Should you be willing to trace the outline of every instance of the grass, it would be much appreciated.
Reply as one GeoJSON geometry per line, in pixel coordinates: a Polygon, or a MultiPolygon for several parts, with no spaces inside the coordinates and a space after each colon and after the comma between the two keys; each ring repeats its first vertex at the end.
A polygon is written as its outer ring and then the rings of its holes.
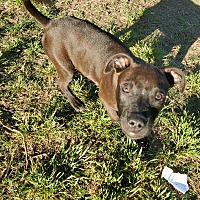
{"type": "MultiPolygon", "coordinates": [[[[112,123],[98,97],[98,88],[92,83],[77,73],[71,87],[75,92],[86,104],[86,111],[82,113],[75,113],[58,87],[56,71],[44,53],[41,43],[42,29],[28,14],[19,1],[8,1],[0,0],[1,17],[0,22],[0,76],[1,80],[0,103],[0,191],[1,199],[115,199],[153,199],[200,199],[200,174],[199,170],[200,160],[200,118],[199,107],[200,75],[199,40],[197,36],[200,16],[196,9],[198,9],[198,1],[188,4],[190,9],[186,6],[187,0],[181,1],[182,11],[190,10],[190,16],[195,16],[192,21],[187,14],[174,17],[174,21],[162,23],[164,16],[159,15],[162,20],[154,18],[160,13],[161,2],[155,1],[130,1],[126,0],[98,1],[76,1],[64,0],[57,2],[55,6],[49,7],[39,6],[43,13],[51,17],[62,16],[66,13],[90,20],[118,37],[127,44],[136,56],[156,65],[172,65],[183,68],[186,74],[187,84],[185,93],[181,96],[175,88],[170,90],[166,104],[155,123],[154,133],[149,139],[149,144],[128,139],[121,131],[118,123],[112,123]],[[178,192],[161,177],[162,168],[166,165],[176,172],[188,174],[189,191],[184,195],[178,192]],[[188,28],[189,34],[186,30],[180,44],[180,38],[174,32],[188,28]],[[196,40],[192,42],[191,35],[196,36],[196,40]],[[168,27],[171,31],[166,31],[164,26],[168,27]],[[154,31],[150,28],[155,25],[154,31]],[[176,21],[176,27],[172,26],[176,21]],[[187,54],[183,47],[187,48],[187,54]]],[[[174,13],[175,6],[171,0],[171,7],[168,11],[174,13]]]]}

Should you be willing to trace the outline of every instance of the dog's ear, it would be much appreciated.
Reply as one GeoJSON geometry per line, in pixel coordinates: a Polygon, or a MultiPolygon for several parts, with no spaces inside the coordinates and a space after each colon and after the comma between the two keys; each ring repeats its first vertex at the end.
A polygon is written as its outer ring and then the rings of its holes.
{"type": "Polygon", "coordinates": [[[110,59],[106,66],[104,70],[104,73],[108,73],[113,69],[115,69],[117,73],[122,71],[128,67],[130,66],[131,62],[131,61],[130,57],[124,54],[118,54],[116,55],[110,59]]]}
{"type": "Polygon", "coordinates": [[[185,88],[186,82],[186,81],[184,73],[179,69],[171,67],[166,67],[161,70],[165,75],[171,87],[176,86],[174,87],[178,87],[179,90],[182,94],[185,88]]]}

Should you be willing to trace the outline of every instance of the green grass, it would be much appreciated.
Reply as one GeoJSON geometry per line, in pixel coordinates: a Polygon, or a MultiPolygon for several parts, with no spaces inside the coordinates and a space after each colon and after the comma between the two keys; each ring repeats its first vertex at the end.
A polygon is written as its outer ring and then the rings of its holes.
{"type": "MultiPolygon", "coordinates": [[[[98,88],[78,73],[71,86],[73,90],[86,104],[86,111],[82,113],[75,113],[57,85],[57,75],[53,65],[48,60],[41,45],[42,29],[27,13],[19,1],[9,1],[0,0],[0,82],[1,88],[0,97],[0,199],[106,199],[126,200],[133,199],[195,199],[200,199],[200,174],[199,170],[200,160],[200,115],[199,108],[200,74],[199,67],[200,61],[198,48],[190,48],[187,55],[181,54],[184,58],[181,63],[176,58],[179,48],[177,44],[178,39],[172,33],[170,43],[161,30],[156,30],[147,35],[148,27],[140,26],[143,15],[152,14],[148,10],[154,3],[150,1],[146,4],[142,1],[115,0],[109,1],[60,1],[50,9],[40,6],[40,10],[47,15],[52,17],[61,16],[67,13],[87,19],[116,35],[128,45],[133,53],[148,62],[158,65],[174,65],[185,69],[187,84],[185,93],[181,96],[175,88],[170,90],[166,104],[155,122],[154,133],[149,139],[149,147],[127,138],[121,131],[118,123],[112,123],[98,97],[98,88]],[[179,193],[161,177],[162,168],[166,165],[176,172],[188,174],[189,191],[184,195],[179,193]]],[[[173,20],[180,20],[179,29],[185,28],[186,15],[173,20]]],[[[189,22],[194,26],[199,23],[199,16],[194,10],[196,21],[189,22]]],[[[187,43],[191,36],[186,34],[181,44],[187,43]]]]}

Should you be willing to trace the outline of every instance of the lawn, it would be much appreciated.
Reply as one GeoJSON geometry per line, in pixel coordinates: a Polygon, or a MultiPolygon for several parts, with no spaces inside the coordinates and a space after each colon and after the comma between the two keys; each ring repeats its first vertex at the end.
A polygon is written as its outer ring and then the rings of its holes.
{"type": "Polygon", "coordinates": [[[145,140],[137,141],[129,139],[122,133],[119,125],[111,121],[98,97],[98,87],[77,72],[71,86],[72,90],[85,102],[86,111],[76,114],[58,87],[56,70],[45,54],[41,44],[42,28],[28,13],[23,6],[20,0],[0,0],[0,132],[0,199],[67,199],[110,200],[153,199],[174,199],[195,200],[200,199],[200,25],[200,0],[151,0],[147,1],[141,0],[60,0],[51,5],[35,4],[42,13],[51,18],[61,17],[67,14],[91,21],[103,29],[119,37],[130,49],[137,56],[150,63],[160,66],[173,66],[183,70],[187,78],[186,91],[181,95],[176,88],[171,88],[165,105],[155,122],[152,135],[145,140]],[[175,172],[187,174],[188,178],[189,190],[184,194],[180,193],[161,177],[163,166],[171,167],[175,172]]]}

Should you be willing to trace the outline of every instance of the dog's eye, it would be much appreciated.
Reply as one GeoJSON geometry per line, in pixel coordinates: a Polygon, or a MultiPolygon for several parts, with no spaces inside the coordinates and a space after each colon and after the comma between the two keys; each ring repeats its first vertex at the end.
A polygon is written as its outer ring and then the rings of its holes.
{"type": "Polygon", "coordinates": [[[165,95],[161,92],[158,92],[155,97],[155,100],[159,101],[163,101],[165,99],[165,95]]]}
{"type": "Polygon", "coordinates": [[[124,84],[122,87],[122,91],[125,93],[129,93],[130,88],[128,84],[124,84]]]}

